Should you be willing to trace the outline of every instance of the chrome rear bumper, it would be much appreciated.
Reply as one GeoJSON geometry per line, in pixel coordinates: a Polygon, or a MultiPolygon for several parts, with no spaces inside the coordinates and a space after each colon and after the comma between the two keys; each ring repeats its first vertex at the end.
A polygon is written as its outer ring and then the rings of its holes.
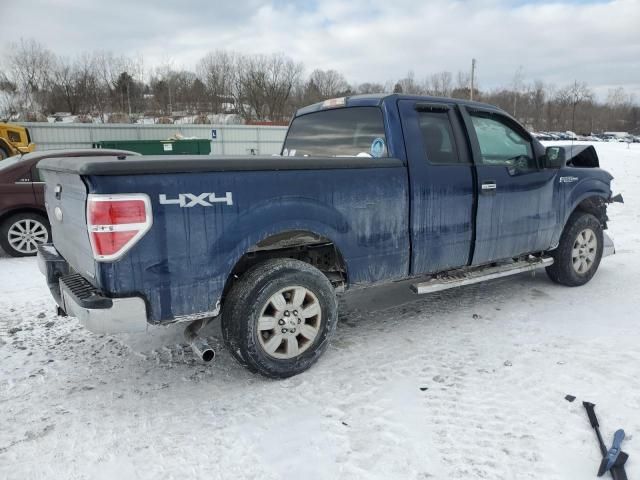
{"type": "Polygon", "coordinates": [[[145,301],[139,297],[111,298],[105,296],[89,282],[79,274],[71,272],[67,263],[51,243],[39,246],[38,257],[38,265],[40,270],[45,276],[52,295],[58,305],[66,314],[77,318],[82,325],[92,332],[107,334],[144,332],[147,328],[147,311],[145,301]]]}

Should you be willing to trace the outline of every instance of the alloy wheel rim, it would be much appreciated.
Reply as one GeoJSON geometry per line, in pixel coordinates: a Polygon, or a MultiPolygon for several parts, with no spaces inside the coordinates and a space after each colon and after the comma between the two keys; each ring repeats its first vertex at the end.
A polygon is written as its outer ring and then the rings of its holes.
{"type": "Polygon", "coordinates": [[[289,359],[297,357],[307,350],[314,342],[319,333],[322,312],[317,296],[307,288],[300,286],[292,286],[280,290],[272,295],[265,304],[258,319],[257,332],[260,345],[266,354],[277,359],[289,359]]]}
{"type": "Polygon", "coordinates": [[[36,220],[30,219],[23,219],[12,224],[7,233],[7,239],[10,246],[19,253],[28,255],[37,253],[38,245],[48,241],[48,232],[44,224],[36,220]]]}
{"type": "Polygon", "coordinates": [[[588,272],[593,267],[596,258],[598,243],[595,233],[592,229],[587,228],[579,232],[574,242],[572,250],[572,264],[575,272],[582,275],[588,272]]]}

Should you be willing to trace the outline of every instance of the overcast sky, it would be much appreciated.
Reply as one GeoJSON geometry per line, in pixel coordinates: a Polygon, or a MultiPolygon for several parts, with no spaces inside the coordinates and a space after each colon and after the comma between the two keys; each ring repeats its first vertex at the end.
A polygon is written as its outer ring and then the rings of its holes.
{"type": "MultiPolygon", "coordinates": [[[[4,15],[0,35],[0,50],[11,39],[34,38],[56,53],[71,56],[90,50],[103,50],[142,56],[146,69],[171,61],[176,68],[194,68],[199,58],[212,49],[226,49],[247,53],[284,53],[303,63],[308,73],[315,68],[340,70],[350,83],[394,81],[412,69],[417,80],[439,71],[468,70],[472,56],[478,60],[478,83],[483,90],[511,84],[517,69],[522,66],[526,82],[539,79],[561,86],[576,80],[585,81],[604,99],[609,88],[622,86],[640,98],[640,0],[589,1],[585,0],[532,1],[522,0],[485,0],[463,1],[441,0],[318,0],[314,1],[260,0],[22,0],[10,3],[10,17],[4,15]]],[[[9,9],[9,0],[0,0],[0,11],[9,9]]]]}

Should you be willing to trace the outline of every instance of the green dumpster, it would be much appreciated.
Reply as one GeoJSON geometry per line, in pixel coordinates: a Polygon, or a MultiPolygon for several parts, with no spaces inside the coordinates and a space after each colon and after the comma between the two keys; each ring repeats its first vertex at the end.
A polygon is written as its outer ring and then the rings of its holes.
{"type": "Polygon", "coordinates": [[[178,155],[182,154],[197,155],[208,155],[212,151],[209,139],[186,139],[184,140],[128,140],[116,141],[112,140],[104,141],[100,141],[93,144],[93,148],[123,149],[139,153],[143,155],[178,155]]]}

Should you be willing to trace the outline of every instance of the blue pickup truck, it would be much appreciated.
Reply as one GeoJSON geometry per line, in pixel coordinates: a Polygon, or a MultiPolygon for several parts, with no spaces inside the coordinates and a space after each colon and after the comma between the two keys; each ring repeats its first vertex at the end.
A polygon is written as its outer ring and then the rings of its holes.
{"type": "Polygon", "coordinates": [[[77,317],[93,332],[144,331],[149,326],[189,321],[184,334],[198,356],[209,361],[214,354],[198,331],[213,318],[221,318],[224,341],[234,357],[248,369],[273,378],[288,377],[308,369],[325,350],[337,324],[337,290],[407,279],[417,295],[545,267],[551,281],[570,286],[582,285],[594,277],[602,256],[613,252],[613,244],[605,234],[607,202],[615,201],[610,188],[611,175],[600,169],[593,147],[544,147],[510,116],[494,106],[458,100],[393,94],[356,96],[330,100],[300,109],[293,118],[279,157],[143,157],[119,156],[46,159],[38,165],[46,184],[46,206],[52,229],[53,243],[40,246],[39,263],[61,312],[77,317]]]}

